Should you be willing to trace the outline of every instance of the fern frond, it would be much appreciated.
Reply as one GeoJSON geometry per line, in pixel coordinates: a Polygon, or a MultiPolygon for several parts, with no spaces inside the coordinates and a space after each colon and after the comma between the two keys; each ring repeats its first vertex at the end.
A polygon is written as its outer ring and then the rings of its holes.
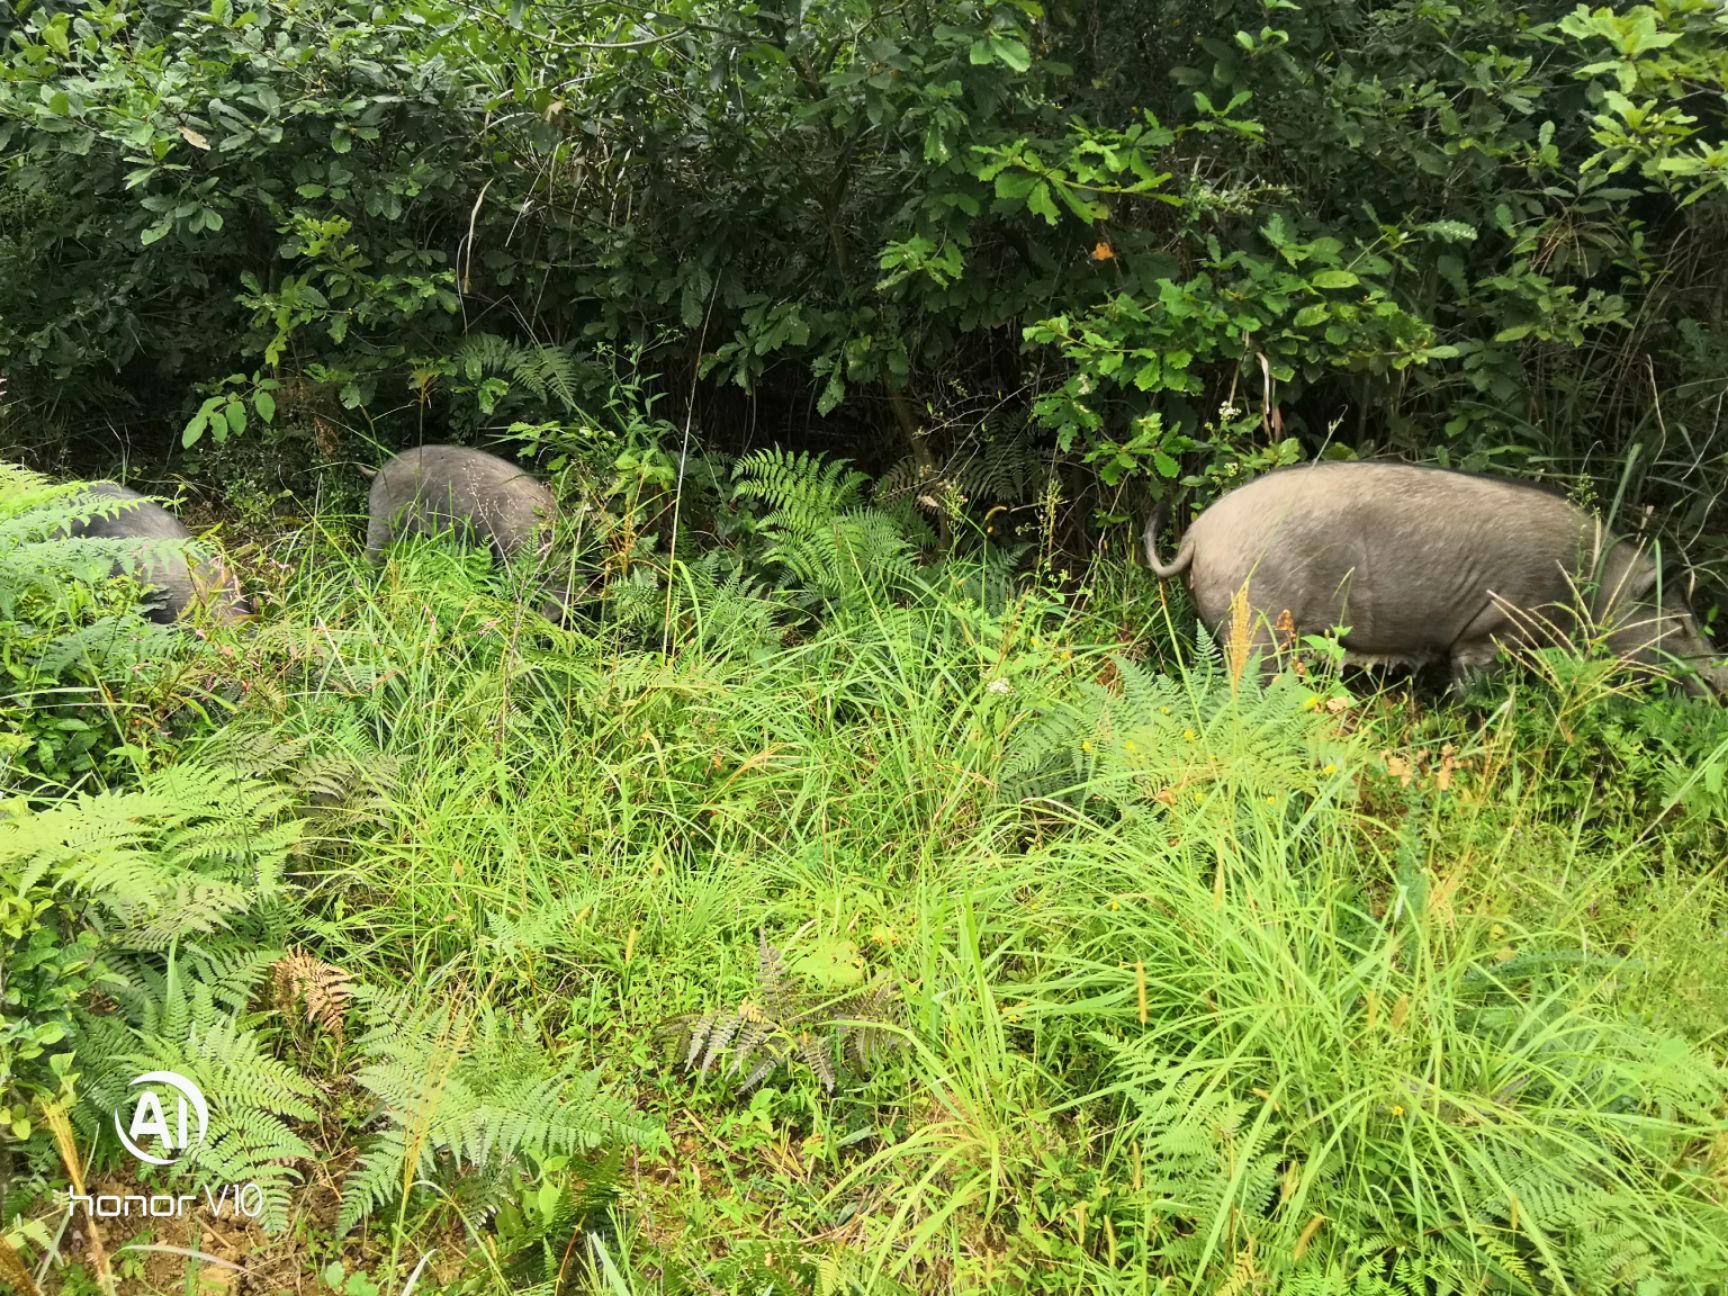
{"type": "Polygon", "coordinates": [[[826,460],[814,455],[771,447],[742,456],[733,467],[737,493],[743,498],[763,500],[780,523],[803,533],[814,529],[833,517],[860,504],[867,476],[851,469],[845,460],[826,460]]]}
{"type": "Polygon", "coordinates": [[[575,1074],[555,1068],[519,1027],[483,1006],[463,1015],[464,1026],[454,1031],[450,1001],[413,1003],[404,995],[356,985],[354,998],[367,1025],[356,1045],[367,1060],[355,1080],[377,1099],[384,1128],[368,1138],[362,1159],[344,1187],[339,1229],[348,1229],[402,1192],[408,1155],[416,1155],[412,1178],[435,1178],[466,1169],[499,1170],[523,1154],[566,1154],[596,1149],[620,1141],[652,1145],[661,1139],[659,1128],[601,1090],[597,1073],[575,1074]]]}
{"type": "Polygon", "coordinates": [[[571,348],[539,343],[517,343],[493,333],[473,332],[465,336],[452,355],[458,372],[474,383],[488,377],[501,377],[526,391],[542,404],[551,405],[566,414],[578,414],[580,377],[586,362],[571,348]]]}
{"type": "Polygon", "coordinates": [[[788,968],[783,953],[763,935],[759,933],[755,999],[742,1002],[734,1009],[676,1018],[664,1025],[661,1032],[676,1039],[685,1069],[705,1076],[728,1051],[732,1057],[725,1074],[743,1077],[739,1091],[748,1091],[794,1057],[802,1061],[832,1093],[839,1083],[836,1056],[861,1071],[868,1071],[901,1042],[899,1037],[881,1026],[895,1019],[900,1001],[898,989],[886,980],[838,999],[801,988],[788,968]]]}
{"type": "Polygon", "coordinates": [[[294,949],[274,964],[271,971],[274,999],[278,1007],[285,1009],[303,1004],[307,1020],[316,1024],[340,1045],[344,1037],[347,1009],[353,994],[353,978],[351,974],[316,957],[303,949],[294,949]]]}
{"type": "Polygon", "coordinates": [[[211,1113],[206,1140],[190,1148],[172,1172],[175,1177],[222,1184],[257,1183],[265,1195],[264,1226],[278,1230],[286,1223],[290,1194],[300,1175],[294,1164],[313,1153],[288,1122],[317,1119],[314,1086],[289,1065],[267,1054],[261,1034],[244,1024],[234,1004],[257,979],[266,960],[246,955],[170,961],[164,971],[140,967],[120,996],[133,1023],[87,1015],[80,1019],[74,1042],[82,1075],[80,1121],[87,1126],[102,1124],[122,1099],[131,1076],[145,1071],[168,1070],[187,1077],[203,1092],[211,1113]]]}

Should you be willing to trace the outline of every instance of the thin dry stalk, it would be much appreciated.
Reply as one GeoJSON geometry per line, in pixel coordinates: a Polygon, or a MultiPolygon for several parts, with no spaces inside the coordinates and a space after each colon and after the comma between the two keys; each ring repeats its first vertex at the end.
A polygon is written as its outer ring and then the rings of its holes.
{"type": "MultiPolygon", "coordinates": [[[[43,1116],[52,1134],[59,1154],[76,1194],[81,1197],[88,1196],[81,1164],[67,1111],[57,1101],[47,1100],[42,1103],[43,1116]]],[[[113,1275],[94,1215],[87,1213],[85,1221],[91,1255],[96,1267],[98,1279],[111,1296],[115,1290],[113,1275]]]]}

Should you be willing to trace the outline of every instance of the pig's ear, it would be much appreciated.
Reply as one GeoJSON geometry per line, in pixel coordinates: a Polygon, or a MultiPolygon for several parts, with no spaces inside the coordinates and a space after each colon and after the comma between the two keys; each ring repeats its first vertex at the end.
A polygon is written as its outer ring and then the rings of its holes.
{"type": "Polygon", "coordinates": [[[1599,580],[1597,601],[1598,607],[1619,606],[1643,599],[1650,594],[1658,579],[1659,567],[1643,545],[1629,541],[1613,545],[1601,559],[1598,574],[1599,580]]]}

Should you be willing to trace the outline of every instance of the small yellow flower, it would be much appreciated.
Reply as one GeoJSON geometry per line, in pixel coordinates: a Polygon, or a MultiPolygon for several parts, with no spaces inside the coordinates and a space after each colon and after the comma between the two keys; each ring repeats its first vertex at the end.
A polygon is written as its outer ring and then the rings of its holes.
{"type": "Polygon", "coordinates": [[[1405,1108],[1400,1104],[1394,1104],[1391,1110],[1394,1117],[1402,1117],[1405,1113],[1405,1108]]]}
{"type": "Polygon", "coordinates": [[[1130,753],[1135,752],[1135,743],[1131,740],[1125,740],[1124,745],[1125,750],[1130,753]]]}
{"type": "Polygon", "coordinates": [[[1274,795],[1266,797],[1267,805],[1277,805],[1277,797],[1274,795]]]}
{"type": "Polygon", "coordinates": [[[1073,655],[1071,651],[1064,649],[1059,655],[1061,661],[1066,662],[1070,661],[1073,655]]]}
{"type": "Polygon", "coordinates": [[[1312,710],[1318,708],[1321,702],[1321,698],[1317,695],[1311,695],[1303,702],[1303,708],[1307,710],[1312,710]]]}
{"type": "Polygon", "coordinates": [[[1203,799],[1203,792],[1199,789],[1195,789],[1193,794],[1195,802],[1203,799]]]}
{"type": "Polygon", "coordinates": [[[1083,752],[1090,754],[1093,750],[1093,744],[1088,740],[1083,740],[1081,745],[1083,752]]]}
{"type": "Polygon", "coordinates": [[[1183,736],[1186,741],[1193,742],[1196,736],[1194,731],[1190,728],[1183,730],[1183,736]]]}
{"type": "Polygon", "coordinates": [[[1336,773],[1338,768],[1335,763],[1328,763],[1322,770],[1323,775],[1331,775],[1336,773]]]}

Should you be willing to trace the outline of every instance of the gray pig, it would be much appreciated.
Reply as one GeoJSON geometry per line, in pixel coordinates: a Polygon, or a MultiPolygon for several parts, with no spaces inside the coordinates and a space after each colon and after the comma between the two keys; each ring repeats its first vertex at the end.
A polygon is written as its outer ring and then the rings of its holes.
{"type": "Polygon", "coordinates": [[[1156,514],[1143,535],[1148,564],[1161,578],[1185,573],[1202,621],[1217,635],[1227,635],[1233,595],[1242,588],[1254,620],[1254,646],[1269,664],[1281,632],[1300,634],[1349,627],[1342,644],[1354,660],[1448,661],[1457,684],[1493,664],[1499,644],[1551,645],[1577,632],[1580,594],[1592,624],[1606,628],[1608,645],[1620,657],[1647,663],[1677,658],[1692,669],[1683,681],[1691,693],[1728,692],[1728,669],[1709,665],[1713,652],[1678,595],[1658,592],[1659,568],[1646,552],[1606,534],[1598,520],[1543,488],[1466,473],[1392,463],[1336,462],[1274,471],[1226,494],[1195,518],[1169,565],[1156,557],[1156,514]]]}
{"type": "Polygon", "coordinates": [[[136,561],[123,565],[143,584],[159,591],[159,603],[147,614],[158,623],[171,623],[196,604],[205,607],[218,619],[228,623],[250,614],[251,608],[234,576],[217,557],[189,555],[185,547],[193,536],[168,510],[135,491],[112,482],[95,482],[87,487],[88,503],[103,506],[102,513],[70,524],[63,533],[67,537],[138,541],[136,561]]]}
{"type": "MultiPolygon", "coordinates": [[[[557,514],[556,500],[548,488],[516,464],[482,451],[451,445],[433,445],[405,450],[379,467],[370,485],[367,551],[373,562],[381,562],[387,542],[402,535],[452,533],[486,544],[501,563],[525,552],[540,559],[547,555],[557,514]]],[[[542,587],[549,600],[540,610],[550,619],[560,619],[565,590],[551,579],[542,587]]]]}

